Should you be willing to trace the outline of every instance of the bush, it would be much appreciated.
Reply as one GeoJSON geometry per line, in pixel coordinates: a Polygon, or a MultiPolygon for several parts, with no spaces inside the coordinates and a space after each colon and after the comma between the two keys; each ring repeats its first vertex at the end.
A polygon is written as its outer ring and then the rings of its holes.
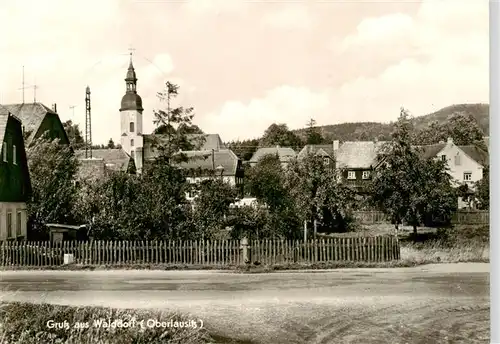
{"type": "Polygon", "coordinates": [[[166,322],[171,321],[190,321],[185,317],[175,314],[168,314],[157,312],[96,307],[82,307],[62,306],[46,304],[15,303],[1,303],[0,308],[0,342],[7,344],[70,343],[115,343],[119,344],[130,343],[204,343],[213,342],[207,331],[197,324],[197,328],[192,327],[148,328],[142,328],[138,323],[135,327],[123,328],[108,328],[93,326],[94,321],[102,319],[129,321],[133,319],[141,320],[153,319],[166,322]],[[67,322],[70,328],[51,329],[46,325],[49,320],[59,323],[67,322]],[[89,328],[83,329],[73,328],[75,323],[89,323],[89,328]]]}

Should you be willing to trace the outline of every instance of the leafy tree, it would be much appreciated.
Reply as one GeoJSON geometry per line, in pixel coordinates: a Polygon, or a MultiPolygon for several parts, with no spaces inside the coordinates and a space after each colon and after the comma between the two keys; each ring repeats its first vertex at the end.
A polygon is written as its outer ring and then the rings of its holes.
{"type": "Polygon", "coordinates": [[[194,140],[187,135],[194,133],[200,133],[201,131],[197,126],[193,126],[192,121],[194,117],[194,107],[187,108],[181,107],[173,108],[171,103],[178,95],[179,86],[171,83],[167,81],[165,91],[158,92],[158,96],[161,101],[166,103],[166,109],[154,110],[154,123],[157,127],[152,136],[153,140],[153,147],[158,150],[159,154],[158,159],[163,160],[168,163],[177,163],[187,161],[187,156],[181,152],[195,149],[203,144],[204,137],[200,136],[194,140]]]}
{"type": "Polygon", "coordinates": [[[115,144],[112,138],[110,138],[108,142],[107,147],[108,149],[112,149],[116,148],[115,145],[115,144]]]}
{"type": "Polygon", "coordinates": [[[247,190],[249,194],[257,198],[258,201],[269,206],[270,210],[274,211],[281,207],[284,207],[289,201],[288,192],[285,187],[284,182],[284,170],[277,155],[270,154],[262,157],[257,164],[249,169],[246,174],[247,184],[247,190]]]}
{"type": "Polygon", "coordinates": [[[306,144],[319,144],[323,143],[324,140],[319,130],[316,126],[316,122],[315,120],[311,118],[307,124],[306,135],[306,144]]]}
{"type": "Polygon", "coordinates": [[[258,206],[248,206],[247,205],[240,207],[231,209],[230,215],[228,218],[227,224],[232,227],[231,234],[232,239],[239,239],[246,237],[251,240],[259,240],[272,237],[268,232],[269,213],[266,208],[258,206]]]}
{"type": "Polygon", "coordinates": [[[490,195],[489,166],[485,166],[483,173],[483,178],[477,182],[475,186],[476,188],[476,196],[478,203],[479,209],[485,210],[489,210],[490,199],[490,195]]]}
{"type": "Polygon", "coordinates": [[[113,239],[132,240],[147,239],[151,237],[147,229],[143,225],[143,216],[141,204],[137,202],[137,198],[142,189],[138,176],[122,172],[111,172],[104,178],[85,179],[80,182],[79,196],[76,205],[75,210],[81,222],[90,225],[89,234],[95,239],[113,239]]]}
{"type": "Polygon", "coordinates": [[[257,150],[259,146],[259,140],[255,139],[249,139],[251,140],[235,141],[231,142],[227,144],[228,148],[232,150],[241,160],[245,161],[249,161],[253,155],[257,150]]]}
{"type": "Polygon", "coordinates": [[[237,200],[237,192],[236,188],[218,178],[204,180],[198,185],[197,196],[194,200],[193,207],[193,216],[195,231],[200,238],[207,239],[213,239],[222,230],[227,226],[227,217],[229,214],[230,205],[237,200]]]}
{"type": "Polygon", "coordinates": [[[442,217],[450,217],[452,211],[456,209],[457,201],[451,185],[451,177],[447,172],[445,163],[440,160],[426,159],[412,146],[411,134],[413,130],[413,124],[406,110],[402,109],[393,134],[393,140],[386,145],[377,158],[380,165],[374,175],[370,188],[373,204],[390,217],[397,230],[404,220],[412,225],[415,233],[419,224],[426,218],[434,216],[442,217]]]}
{"type": "Polygon", "coordinates": [[[354,194],[351,189],[337,181],[337,174],[331,164],[325,165],[322,157],[315,155],[308,155],[304,159],[295,161],[290,165],[286,175],[286,187],[295,203],[295,206],[301,219],[311,223],[316,220],[323,224],[325,228],[331,231],[347,231],[352,220],[351,212],[355,202],[354,194]]]}
{"type": "Polygon", "coordinates": [[[79,149],[84,148],[85,144],[85,142],[81,132],[78,124],[74,124],[71,119],[63,123],[64,130],[65,130],[71,145],[74,149],[79,149]]]}
{"type": "Polygon", "coordinates": [[[442,141],[446,141],[448,137],[451,137],[456,145],[476,145],[485,150],[487,149],[483,141],[484,134],[477,121],[470,113],[458,112],[451,115],[445,123],[441,124],[437,121],[431,122],[428,127],[420,131],[415,134],[414,143],[421,145],[426,145],[435,144],[442,141]]]}
{"type": "Polygon", "coordinates": [[[298,148],[303,146],[303,143],[299,136],[293,132],[289,130],[286,124],[271,124],[265,132],[263,136],[260,141],[260,146],[264,147],[275,146],[277,145],[285,147],[291,147],[298,148]]]}
{"type": "Polygon", "coordinates": [[[27,205],[28,215],[28,219],[31,229],[31,233],[34,239],[47,239],[48,231],[44,224],[51,223],[74,224],[73,209],[77,189],[74,179],[77,172],[79,163],[69,146],[59,144],[59,140],[49,140],[47,134],[35,140],[34,144],[29,147],[27,153],[29,167],[32,186],[32,196],[27,205]]]}

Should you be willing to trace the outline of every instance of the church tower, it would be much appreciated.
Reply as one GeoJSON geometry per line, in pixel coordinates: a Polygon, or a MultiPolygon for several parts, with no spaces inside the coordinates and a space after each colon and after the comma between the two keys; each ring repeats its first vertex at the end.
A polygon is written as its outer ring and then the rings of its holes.
{"type": "Polygon", "coordinates": [[[137,79],[132,60],[132,52],[130,55],[130,61],[125,80],[126,86],[126,92],[121,101],[120,115],[121,117],[121,143],[122,149],[132,157],[135,163],[137,172],[142,171],[143,159],[143,138],[142,134],[143,128],[143,120],[142,116],[143,110],[141,97],[137,93],[137,79]]]}

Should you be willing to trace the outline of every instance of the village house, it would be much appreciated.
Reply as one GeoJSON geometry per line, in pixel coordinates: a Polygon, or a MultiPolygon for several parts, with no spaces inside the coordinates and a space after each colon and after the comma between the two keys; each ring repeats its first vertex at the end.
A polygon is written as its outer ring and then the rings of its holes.
{"type": "Polygon", "coordinates": [[[329,165],[334,166],[334,158],[335,142],[338,146],[338,141],[335,141],[333,144],[329,144],[307,145],[297,154],[297,160],[305,159],[304,158],[309,155],[313,155],[322,157],[325,165],[329,165]]]}
{"type": "Polygon", "coordinates": [[[359,194],[365,194],[367,191],[367,186],[372,177],[372,173],[378,164],[377,157],[378,154],[385,143],[384,141],[349,141],[341,143],[338,141],[334,141],[334,155],[336,167],[340,174],[340,180],[350,186],[359,194]]]}
{"type": "MultiPolygon", "coordinates": [[[[448,138],[447,142],[443,142],[433,145],[421,146],[423,157],[430,158],[439,159],[446,162],[449,169],[449,173],[453,179],[453,185],[457,187],[463,184],[467,185],[472,195],[475,190],[475,183],[479,181],[483,178],[483,170],[488,165],[489,159],[488,153],[475,145],[455,145],[452,138],[448,138]]],[[[459,198],[458,203],[459,208],[465,208],[469,206],[469,203],[461,198],[459,198]]]]}
{"type": "Polygon", "coordinates": [[[277,155],[283,167],[286,168],[291,161],[296,158],[297,154],[292,148],[288,147],[281,147],[278,145],[275,147],[264,147],[257,149],[257,150],[249,161],[251,167],[256,165],[264,156],[269,155],[277,155]]]}
{"type": "Polygon", "coordinates": [[[11,240],[27,240],[27,216],[26,203],[31,192],[31,185],[23,136],[22,121],[18,118],[10,113],[4,108],[0,108],[0,141],[2,144],[0,166],[0,241],[11,240]]]}
{"type": "Polygon", "coordinates": [[[52,109],[39,102],[32,103],[28,103],[1,105],[4,109],[19,119],[22,124],[22,131],[27,148],[37,139],[47,132],[50,139],[59,139],[59,142],[63,144],[69,144],[69,140],[66,132],[58,114],[56,104],[53,105],[52,109]]]}

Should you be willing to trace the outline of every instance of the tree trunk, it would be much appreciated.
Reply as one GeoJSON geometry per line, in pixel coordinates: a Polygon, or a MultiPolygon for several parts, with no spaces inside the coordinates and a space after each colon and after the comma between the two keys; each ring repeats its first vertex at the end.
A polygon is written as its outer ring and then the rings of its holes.
{"type": "Polygon", "coordinates": [[[413,234],[416,235],[417,235],[417,226],[415,225],[413,225],[413,234]]]}

